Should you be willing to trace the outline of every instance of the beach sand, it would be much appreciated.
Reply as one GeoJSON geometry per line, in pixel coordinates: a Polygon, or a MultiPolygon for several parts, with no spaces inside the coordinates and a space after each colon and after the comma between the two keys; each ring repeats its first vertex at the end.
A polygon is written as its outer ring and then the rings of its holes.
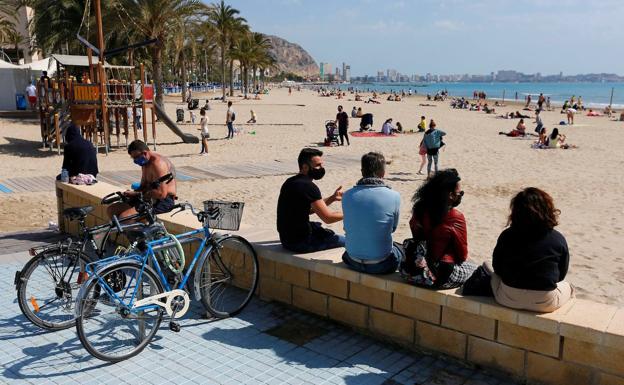
{"type": "MultiPolygon", "coordinates": [[[[313,91],[294,91],[290,97],[285,89],[274,89],[260,101],[234,99],[237,125],[247,121],[251,107],[257,112],[259,126],[245,126],[245,133],[226,141],[225,104],[211,101],[209,156],[198,157],[200,144],[184,144],[163,125],[158,123],[158,152],[170,157],[177,167],[188,165],[211,165],[279,161],[290,165],[294,174],[297,170],[296,157],[302,146],[319,146],[325,136],[324,121],[335,117],[337,105],[341,104],[349,114],[353,105],[374,114],[375,129],[379,130],[384,120],[391,117],[409,131],[416,128],[422,114],[436,121],[439,129],[447,132],[446,145],[440,153],[440,166],[458,168],[465,193],[460,209],[467,218],[470,257],[476,262],[489,261],[498,236],[505,226],[510,198],[523,187],[533,186],[542,188],[552,195],[561,213],[559,230],[566,236],[571,251],[571,263],[568,280],[576,286],[579,297],[623,306],[624,299],[620,294],[624,286],[624,246],[623,227],[624,201],[621,197],[624,184],[624,124],[604,117],[589,117],[577,113],[575,126],[560,126],[560,132],[568,136],[568,142],[580,146],[573,150],[535,150],[530,148],[532,141],[498,135],[498,131],[511,131],[518,120],[504,120],[484,113],[450,109],[448,102],[428,102],[436,107],[421,107],[422,97],[407,98],[400,102],[384,101],[378,105],[349,101],[353,95],[341,100],[319,96],[313,91]]],[[[410,236],[408,224],[413,194],[425,177],[417,174],[420,158],[417,151],[422,134],[406,134],[387,138],[352,138],[349,147],[320,147],[326,154],[358,157],[369,151],[381,151],[392,162],[387,169],[387,181],[402,197],[400,225],[393,239],[400,241],[410,236]]],[[[243,221],[248,226],[275,229],[278,189],[287,176],[268,176],[255,178],[211,180],[179,183],[179,197],[197,204],[206,199],[242,200],[246,203],[243,221]]],[[[0,119],[0,179],[21,176],[55,175],[60,172],[62,157],[40,148],[38,123],[0,119]]],[[[56,220],[55,193],[0,194],[0,232],[12,231],[47,226],[49,220],[56,220]]],[[[324,195],[330,195],[340,184],[346,189],[354,185],[360,176],[359,165],[341,166],[328,162],[326,176],[318,183],[324,195]]],[[[135,168],[123,147],[99,157],[100,171],[127,170],[135,168]]],[[[557,111],[543,113],[543,120],[549,131],[565,117],[557,111]]],[[[173,117],[180,98],[171,96],[167,100],[166,110],[173,117]]],[[[198,135],[198,125],[183,125],[185,131],[198,135]]],[[[521,109],[515,106],[497,108],[497,114],[521,109]]],[[[350,130],[357,130],[360,119],[351,119],[350,130]]],[[[528,133],[533,131],[533,119],[526,119],[528,133]]],[[[339,222],[331,227],[337,231],[343,231],[339,222]]]]}

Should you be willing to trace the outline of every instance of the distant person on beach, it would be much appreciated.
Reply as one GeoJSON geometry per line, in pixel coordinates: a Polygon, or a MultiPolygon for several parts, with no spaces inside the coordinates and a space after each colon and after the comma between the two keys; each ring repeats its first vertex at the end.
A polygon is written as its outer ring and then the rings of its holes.
{"type": "Polygon", "coordinates": [[[546,99],[546,109],[549,111],[551,111],[551,100],[549,95],[546,99]]]}
{"type": "Polygon", "coordinates": [[[356,113],[356,117],[361,118],[363,114],[362,108],[360,107],[359,106],[356,113]]]}
{"type": "Polygon", "coordinates": [[[42,71],[42,74],[40,78],[40,83],[41,81],[42,85],[46,84],[47,81],[47,87],[50,88],[51,86],[50,79],[48,75],[47,71],[42,71]]]}
{"type": "Polygon", "coordinates": [[[233,123],[235,120],[235,113],[233,108],[232,107],[232,101],[228,101],[228,108],[226,114],[226,125],[228,130],[228,134],[226,138],[227,139],[233,139],[234,135],[234,128],[233,123]]]}
{"type": "Polygon", "coordinates": [[[421,118],[420,122],[417,127],[418,127],[418,132],[425,132],[427,124],[426,125],[426,120],[425,116],[421,116],[421,118]]]}
{"type": "Polygon", "coordinates": [[[531,95],[529,95],[531,94],[527,95],[526,99],[526,103],[525,107],[529,107],[529,106],[531,102],[531,95]]]}
{"type": "Polygon", "coordinates": [[[358,117],[357,116],[357,110],[355,106],[352,109],[351,113],[351,117],[354,118],[358,117]]]}
{"type": "Polygon", "coordinates": [[[255,123],[257,118],[255,111],[252,108],[250,111],[250,118],[247,122],[248,124],[255,123]]]}
{"type": "Polygon", "coordinates": [[[542,110],[543,105],[545,101],[545,97],[544,97],[543,93],[540,93],[537,104],[538,104],[538,110],[542,110]]]}
{"type": "Polygon", "coordinates": [[[541,116],[541,109],[537,109],[535,113],[535,124],[536,122],[535,132],[539,134],[541,131],[543,127],[543,122],[541,116]]]}
{"type": "Polygon", "coordinates": [[[412,216],[409,223],[413,239],[418,242],[426,241],[426,253],[424,259],[420,261],[416,260],[414,255],[406,254],[406,259],[401,268],[402,273],[410,278],[416,284],[437,289],[446,289],[460,287],[472,274],[477,266],[467,260],[468,256],[467,229],[465,217],[456,207],[460,205],[464,192],[461,187],[461,179],[456,169],[446,169],[437,173],[420,187],[412,198],[413,203],[412,216]]]}
{"type": "Polygon", "coordinates": [[[427,150],[427,156],[428,160],[427,169],[427,177],[431,178],[432,174],[431,173],[432,163],[436,174],[438,171],[439,149],[444,145],[441,138],[447,134],[443,131],[436,129],[436,124],[433,119],[431,119],[428,130],[424,133],[424,143],[427,150]]]}
{"type": "Polygon", "coordinates": [[[426,163],[427,159],[426,157],[427,153],[427,149],[424,143],[424,138],[423,136],[419,145],[419,155],[421,159],[421,161],[418,172],[416,173],[419,175],[423,175],[422,171],[424,166],[426,163]]]}
{"type": "Polygon", "coordinates": [[[392,124],[392,118],[390,118],[386,120],[382,126],[381,133],[384,135],[390,135],[396,130],[394,126],[392,124]]]}
{"type": "Polygon", "coordinates": [[[142,108],[136,108],[135,111],[135,126],[137,130],[141,131],[142,129],[142,108]]]}
{"type": "Polygon", "coordinates": [[[207,111],[211,110],[211,105],[210,107],[209,101],[210,100],[206,99],[203,108],[207,111]]]}
{"type": "Polygon", "coordinates": [[[336,116],[335,122],[338,126],[338,130],[340,139],[340,145],[343,146],[346,137],[347,145],[350,145],[348,133],[349,117],[347,113],[343,111],[343,108],[340,104],[338,107],[338,112],[336,116]]]}
{"type": "Polygon", "coordinates": [[[394,132],[399,133],[403,133],[404,131],[402,124],[399,122],[397,122],[396,126],[396,130],[395,128],[394,132]]]}
{"type": "Polygon", "coordinates": [[[31,81],[28,86],[27,86],[25,90],[31,109],[34,110],[36,109],[37,99],[37,91],[35,85],[31,81]]]}
{"type": "Polygon", "coordinates": [[[337,201],[342,201],[342,186],[338,187],[330,197],[323,199],[320,190],[313,181],[321,179],[325,174],[323,166],[322,151],[311,148],[303,148],[298,157],[299,173],[287,179],[281,187],[277,207],[277,228],[281,242],[284,248],[297,253],[306,253],[340,247],[344,247],[345,241],[344,236],[338,235],[331,230],[322,227],[320,222],[310,222],[309,215],[316,214],[324,223],[329,224],[341,221],[343,217],[342,213],[330,210],[328,206],[337,201]]]}
{"type": "Polygon", "coordinates": [[[353,270],[371,274],[388,274],[396,271],[398,266],[404,255],[402,246],[392,241],[392,233],[397,230],[400,214],[400,195],[385,184],[384,178],[385,174],[386,161],[382,153],[370,152],[361,157],[361,169],[362,177],[355,186],[344,193],[342,200],[342,205],[344,217],[345,243],[346,250],[342,257],[345,264],[353,270]]]}
{"type": "MultiPolygon", "coordinates": [[[[176,189],[175,169],[171,161],[166,157],[150,150],[148,146],[141,140],[134,140],[128,147],[128,153],[132,159],[134,164],[141,167],[141,183],[138,190],[129,190],[122,193],[127,197],[132,198],[137,196],[140,191],[143,195],[144,199],[148,199],[152,201],[152,205],[155,214],[165,213],[171,211],[177,198],[176,189]],[[165,182],[159,183],[158,180],[170,174],[170,179],[165,182]]],[[[127,203],[120,202],[110,205],[107,209],[108,216],[116,215],[120,218],[135,214],[136,210],[127,203]]]]}
{"type": "Polygon", "coordinates": [[[199,155],[208,155],[208,143],[209,133],[208,126],[209,118],[204,107],[200,111],[200,126],[202,145],[199,155]]]}
{"type": "Polygon", "coordinates": [[[524,119],[520,119],[515,129],[510,132],[506,133],[507,132],[499,132],[499,135],[505,135],[511,137],[516,137],[525,136],[526,132],[526,127],[524,121],[524,119]]]}
{"type": "Polygon", "coordinates": [[[572,286],[564,280],[567,274],[569,263],[569,252],[565,237],[554,228],[558,225],[559,210],[555,208],[552,196],[537,188],[529,187],[518,193],[511,201],[507,228],[500,234],[493,252],[492,265],[491,285],[496,301],[500,304],[511,308],[539,312],[551,312],[561,307],[574,296],[572,286]]]}
{"type": "Polygon", "coordinates": [[[554,149],[558,148],[565,149],[575,148],[578,146],[566,144],[565,142],[566,138],[566,136],[562,134],[559,134],[559,132],[558,128],[553,128],[553,130],[550,136],[549,135],[548,146],[550,148],[554,148],[554,149]]]}
{"type": "Polygon", "coordinates": [[[574,116],[577,110],[571,107],[567,109],[566,110],[567,121],[568,125],[573,125],[574,123],[574,116]]]}

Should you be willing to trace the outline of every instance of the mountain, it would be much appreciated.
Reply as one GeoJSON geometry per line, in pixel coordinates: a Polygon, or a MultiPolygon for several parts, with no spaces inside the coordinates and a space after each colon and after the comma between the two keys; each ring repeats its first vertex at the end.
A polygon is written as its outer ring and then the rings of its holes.
{"type": "Polygon", "coordinates": [[[308,52],[299,45],[288,41],[276,36],[270,35],[265,36],[270,40],[272,48],[270,51],[273,56],[276,60],[280,71],[293,73],[305,77],[311,77],[318,76],[319,72],[319,67],[315,61],[308,52]]]}

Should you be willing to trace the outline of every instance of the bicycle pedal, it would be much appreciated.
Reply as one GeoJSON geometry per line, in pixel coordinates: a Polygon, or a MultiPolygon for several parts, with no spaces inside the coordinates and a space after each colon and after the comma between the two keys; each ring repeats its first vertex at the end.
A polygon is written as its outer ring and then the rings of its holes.
{"type": "Polygon", "coordinates": [[[169,324],[169,329],[174,332],[180,332],[181,328],[179,324],[179,323],[172,321],[169,324]]]}

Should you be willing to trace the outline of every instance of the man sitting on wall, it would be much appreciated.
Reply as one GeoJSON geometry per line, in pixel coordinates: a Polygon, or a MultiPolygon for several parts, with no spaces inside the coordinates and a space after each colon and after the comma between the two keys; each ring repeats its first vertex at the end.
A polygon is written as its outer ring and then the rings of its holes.
{"type": "Polygon", "coordinates": [[[361,162],[362,177],[353,188],[344,193],[342,202],[346,240],[346,250],[343,256],[343,261],[351,268],[361,272],[375,274],[386,274],[395,272],[403,255],[403,248],[392,241],[392,234],[397,228],[400,210],[400,195],[385,184],[384,180],[386,160],[381,153],[369,152],[362,157],[361,162]]]}

